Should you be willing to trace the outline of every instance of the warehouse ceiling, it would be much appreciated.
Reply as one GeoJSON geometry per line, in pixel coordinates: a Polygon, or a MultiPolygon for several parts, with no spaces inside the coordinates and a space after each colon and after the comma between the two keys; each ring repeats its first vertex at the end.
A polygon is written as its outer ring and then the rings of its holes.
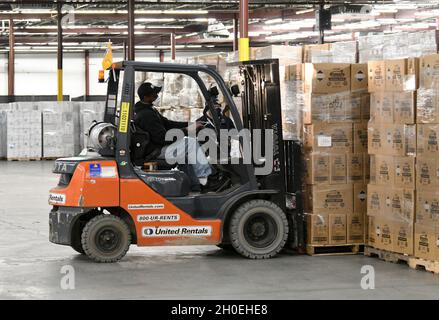
{"type": "MultiPolygon", "coordinates": [[[[190,1],[148,0],[135,0],[135,24],[136,50],[168,50],[170,46],[170,34],[175,33],[178,50],[200,50],[207,49],[230,50],[233,45],[233,20],[239,16],[239,0],[190,1]]],[[[344,1],[334,0],[324,2],[326,8],[331,8],[332,16],[332,29],[326,32],[326,41],[336,41],[351,40],[361,35],[376,32],[392,33],[397,32],[436,29],[438,25],[437,20],[439,16],[439,0],[420,1],[366,1],[344,1]]],[[[122,50],[127,40],[127,1],[114,0],[94,1],[67,0],[62,2],[64,51],[68,52],[102,50],[108,40],[112,41],[114,50],[122,50]]],[[[252,46],[286,43],[317,43],[319,33],[316,28],[315,17],[320,1],[290,0],[250,0],[250,13],[249,34],[252,46]]],[[[57,42],[57,1],[13,1],[3,0],[0,4],[0,51],[7,52],[9,48],[9,20],[14,19],[15,47],[16,51],[56,51],[57,42]]]]}

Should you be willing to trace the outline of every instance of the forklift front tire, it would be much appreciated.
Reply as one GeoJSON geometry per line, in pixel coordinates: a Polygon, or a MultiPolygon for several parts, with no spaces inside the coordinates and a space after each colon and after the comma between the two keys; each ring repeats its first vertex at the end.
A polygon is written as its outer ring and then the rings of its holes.
{"type": "Polygon", "coordinates": [[[109,214],[102,214],[104,215],[99,215],[90,220],[84,227],[81,238],[82,247],[88,257],[96,262],[109,263],[118,261],[124,257],[128,250],[131,243],[131,234],[128,226],[123,220],[116,216],[109,214]]]}
{"type": "Polygon", "coordinates": [[[82,245],[81,241],[77,241],[77,242],[71,244],[71,247],[77,252],[83,255],[85,254],[85,252],[83,248],[82,249],[82,245]]]}
{"type": "Polygon", "coordinates": [[[266,259],[271,258],[278,254],[283,249],[288,237],[288,223],[287,218],[282,209],[272,202],[264,200],[250,200],[239,207],[233,214],[230,220],[229,233],[230,239],[233,246],[236,251],[243,256],[252,259],[266,259]]]}

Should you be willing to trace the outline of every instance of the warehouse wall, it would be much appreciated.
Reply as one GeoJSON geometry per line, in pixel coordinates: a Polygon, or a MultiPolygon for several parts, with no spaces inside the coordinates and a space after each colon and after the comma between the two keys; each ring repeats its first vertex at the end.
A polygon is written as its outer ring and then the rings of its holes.
{"type": "MultiPolygon", "coordinates": [[[[57,66],[56,53],[16,53],[15,66],[15,95],[57,95],[57,66]]],[[[85,70],[84,57],[84,53],[65,53],[63,63],[64,73],[64,94],[73,97],[81,96],[85,94],[85,83],[84,74],[85,70]]],[[[104,53],[101,52],[97,53],[90,53],[90,95],[106,95],[106,85],[97,82],[98,72],[101,68],[101,64],[104,53]]],[[[8,63],[8,58],[7,54],[0,54],[0,95],[8,95],[8,79],[7,75],[8,63]]],[[[136,54],[136,60],[140,61],[159,62],[159,57],[158,52],[141,52],[136,54]]],[[[177,52],[177,58],[191,57],[199,55],[206,54],[206,52],[177,52]]],[[[113,57],[115,61],[121,60],[123,57],[122,53],[116,52],[113,57]]],[[[169,59],[170,54],[165,52],[165,60],[169,59]]]]}

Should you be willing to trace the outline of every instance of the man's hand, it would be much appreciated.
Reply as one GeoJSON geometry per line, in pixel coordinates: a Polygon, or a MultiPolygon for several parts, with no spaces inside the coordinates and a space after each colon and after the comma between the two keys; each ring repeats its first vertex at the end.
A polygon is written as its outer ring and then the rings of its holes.
{"type": "Polygon", "coordinates": [[[205,127],[205,123],[198,121],[196,123],[196,130],[197,132],[205,127]]]}

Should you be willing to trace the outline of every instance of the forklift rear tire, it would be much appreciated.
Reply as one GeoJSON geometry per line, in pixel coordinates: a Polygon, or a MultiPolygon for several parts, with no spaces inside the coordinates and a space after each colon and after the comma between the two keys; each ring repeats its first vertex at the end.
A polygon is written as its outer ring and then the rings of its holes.
{"type": "Polygon", "coordinates": [[[251,200],[240,206],[233,214],[230,221],[229,234],[234,249],[243,256],[252,259],[266,259],[271,258],[278,254],[283,249],[288,237],[288,223],[286,215],[277,205],[272,202],[264,200],[251,200]]]}
{"type": "Polygon", "coordinates": [[[90,220],[84,227],[81,238],[82,246],[87,256],[91,259],[97,262],[107,263],[116,262],[123,258],[127,252],[131,243],[131,234],[128,226],[123,220],[116,216],[108,214],[99,215],[90,220]]]}

